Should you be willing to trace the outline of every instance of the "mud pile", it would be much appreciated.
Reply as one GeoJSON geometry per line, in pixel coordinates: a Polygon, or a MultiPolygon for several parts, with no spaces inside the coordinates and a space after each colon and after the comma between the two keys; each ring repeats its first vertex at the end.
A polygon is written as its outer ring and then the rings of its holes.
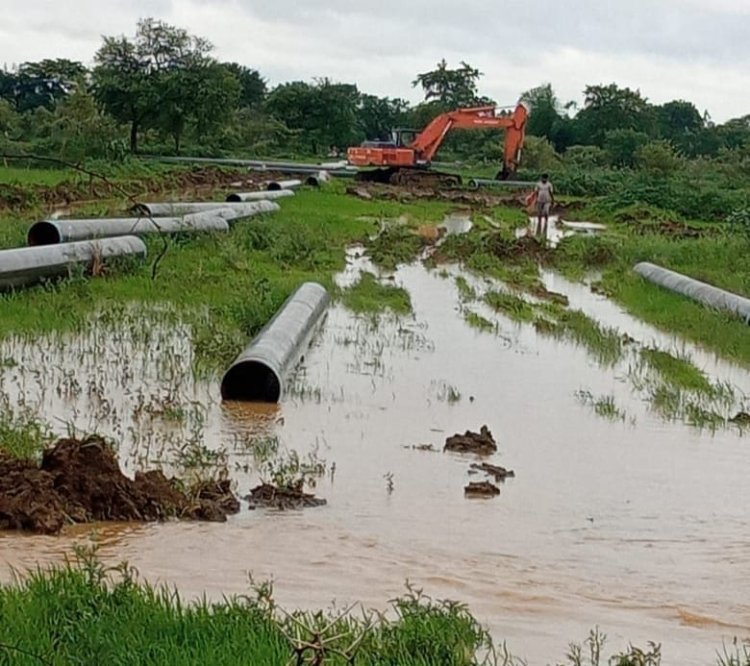
{"type": "Polygon", "coordinates": [[[476,472],[483,472],[487,475],[493,477],[498,482],[504,481],[507,478],[514,478],[515,474],[513,470],[509,470],[503,467],[487,463],[475,464],[470,465],[470,469],[476,472]]]}
{"type": "Polygon", "coordinates": [[[197,520],[224,521],[228,513],[237,513],[239,504],[231,493],[228,482],[217,482],[200,486],[190,497],[178,488],[174,479],[167,479],[159,470],[136,474],[134,479],[127,478],[121,471],[114,452],[108,444],[98,437],[91,437],[84,440],[62,439],[45,452],[40,465],[30,461],[18,460],[0,453],[0,529],[18,529],[47,534],[57,534],[66,524],[99,521],[158,521],[173,517],[197,520]]]}
{"type": "Polygon", "coordinates": [[[479,433],[472,432],[467,430],[463,435],[457,434],[447,438],[443,451],[449,451],[461,453],[471,453],[479,455],[490,455],[497,452],[497,443],[486,425],[482,425],[479,433]]]}
{"type": "Polygon", "coordinates": [[[494,497],[500,494],[500,488],[489,482],[485,481],[483,482],[470,482],[464,489],[465,495],[468,497],[478,497],[485,498],[494,497]]]}
{"type": "Polygon", "coordinates": [[[245,497],[251,509],[260,508],[273,508],[283,510],[322,506],[328,502],[324,499],[317,498],[313,495],[304,493],[300,488],[293,488],[279,487],[265,483],[251,490],[250,494],[245,497]]]}
{"type": "Polygon", "coordinates": [[[126,181],[119,181],[115,183],[94,178],[66,181],[52,187],[43,185],[0,184],[0,209],[22,209],[32,206],[58,207],[102,199],[122,198],[125,192],[134,198],[140,198],[148,194],[157,194],[177,189],[191,198],[212,191],[218,187],[236,185],[248,189],[252,189],[269,180],[273,180],[279,175],[275,172],[250,172],[209,167],[189,170],[177,170],[165,173],[157,177],[147,176],[126,181]]]}

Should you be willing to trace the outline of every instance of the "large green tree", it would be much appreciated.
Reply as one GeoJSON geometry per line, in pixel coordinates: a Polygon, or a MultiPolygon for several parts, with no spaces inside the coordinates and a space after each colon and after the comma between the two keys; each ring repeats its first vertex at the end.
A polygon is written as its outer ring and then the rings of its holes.
{"type": "Polygon", "coordinates": [[[584,108],[576,115],[576,123],[579,136],[579,143],[591,143],[602,146],[608,131],[628,129],[645,133],[651,137],[654,133],[655,116],[653,108],[639,92],[626,87],[622,88],[613,83],[608,85],[591,85],[586,87],[584,108]]]}
{"type": "Polygon", "coordinates": [[[482,75],[481,71],[462,61],[457,69],[449,68],[445,58],[437,64],[436,69],[418,75],[412,83],[413,87],[421,87],[424,92],[426,103],[435,102],[442,111],[451,110],[456,108],[472,106],[482,101],[478,94],[477,84],[482,75]]]}
{"type": "Polygon", "coordinates": [[[257,70],[246,67],[237,63],[223,63],[224,67],[235,76],[239,83],[240,88],[239,99],[239,106],[242,108],[257,108],[261,106],[267,94],[267,86],[266,82],[257,70]]]}
{"type": "Polygon", "coordinates": [[[392,129],[403,126],[408,122],[410,106],[408,102],[402,99],[395,99],[366,94],[362,94],[360,98],[357,111],[359,129],[365,138],[375,140],[388,140],[392,129]]]}
{"type": "MultiPolygon", "coordinates": [[[[103,44],[95,56],[94,87],[96,97],[112,116],[130,126],[130,149],[137,153],[139,132],[149,128],[158,128],[174,137],[177,149],[187,123],[192,119],[203,119],[224,109],[228,115],[232,109],[216,104],[212,96],[218,89],[217,80],[227,83],[226,70],[218,71],[215,62],[209,55],[212,47],[206,40],[191,35],[185,30],[151,18],[139,21],[134,39],[123,37],[105,37],[103,44]]],[[[234,94],[228,102],[235,104],[239,92],[234,76],[234,94]]]]}
{"type": "Polygon", "coordinates": [[[357,109],[360,96],[356,86],[352,84],[335,83],[326,78],[316,80],[312,84],[298,81],[279,85],[269,94],[265,107],[272,116],[283,122],[291,129],[300,131],[301,147],[316,153],[331,146],[345,148],[358,141],[360,137],[357,127],[357,109]]]}
{"type": "Polygon", "coordinates": [[[27,112],[42,107],[50,109],[70,95],[76,88],[79,83],[85,83],[86,68],[79,62],[66,59],[45,59],[38,62],[28,62],[21,64],[15,72],[0,72],[0,97],[12,102],[18,112],[27,112]]]}

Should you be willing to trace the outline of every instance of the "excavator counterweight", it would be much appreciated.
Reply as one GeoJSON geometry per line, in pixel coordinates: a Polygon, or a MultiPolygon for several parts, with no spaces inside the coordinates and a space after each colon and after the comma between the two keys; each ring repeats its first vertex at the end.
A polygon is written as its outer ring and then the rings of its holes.
{"type": "Polygon", "coordinates": [[[377,170],[359,172],[360,179],[397,184],[435,182],[451,185],[460,183],[460,177],[450,174],[442,174],[428,169],[449,131],[453,129],[504,129],[506,133],[503,167],[498,174],[498,179],[506,179],[514,175],[518,165],[525,138],[525,130],[530,108],[525,103],[519,103],[512,114],[498,115],[496,107],[489,106],[461,109],[439,115],[411,141],[404,143],[402,131],[395,131],[391,142],[367,142],[361,146],[348,148],[348,160],[350,164],[362,167],[382,167],[377,170]]]}

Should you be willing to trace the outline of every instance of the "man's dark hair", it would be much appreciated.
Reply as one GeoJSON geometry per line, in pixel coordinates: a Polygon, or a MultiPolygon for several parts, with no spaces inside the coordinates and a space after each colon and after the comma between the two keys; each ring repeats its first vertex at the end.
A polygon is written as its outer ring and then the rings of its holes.
{"type": "Polygon", "coordinates": [[[541,177],[546,180],[547,179],[549,178],[549,174],[547,173],[543,173],[541,177]]]}

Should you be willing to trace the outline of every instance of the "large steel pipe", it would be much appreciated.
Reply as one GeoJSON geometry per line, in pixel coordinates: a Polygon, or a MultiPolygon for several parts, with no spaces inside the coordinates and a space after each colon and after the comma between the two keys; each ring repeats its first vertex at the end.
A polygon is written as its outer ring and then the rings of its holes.
{"type": "Polygon", "coordinates": [[[316,327],[326,310],[330,297],[325,288],[318,283],[308,282],[300,286],[288,299],[263,329],[237,358],[222,378],[221,391],[222,399],[261,402],[277,402],[281,399],[288,372],[294,368],[305,350],[316,327]]]}
{"type": "Polygon", "coordinates": [[[261,201],[252,201],[235,203],[231,202],[168,202],[140,203],[135,206],[134,210],[144,215],[153,217],[168,216],[181,216],[189,214],[198,213],[220,209],[230,209],[235,212],[229,215],[235,217],[247,217],[268,212],[275,212],[279,210],[278,204],[267,200],[261,201]]]}
{"type": "Polygon", "coordinates": [[[194,233],[214,231],[225,232],[229,229],[228,221],[220,214],[224,209],[178,217],[152,218],[72,219],[44,220],[31,225],[27,235],[28,246],[46,245],[98,238],[114,237],[128,235],[194,233]]]}
{"type": "Polygon", "coordinates": [[[327,171],[321,171],[314,174],[309,175],[305,180],[305,185],[313,187],[319,187],[330,180],[330,176],[327,171]]]}
{"type": "Polygon", "coordinates": [[[75,265],[88,266],[96,260],[119,256],[130,256],[145,257],[147,253],[146,246],[142,240],[134,236],[121,236],[116,238],[52,245],[0,250],[0,289],[9,289],[34,283],[44,278],[66,276],[75,265]]]}
{"type": "Polygon", "coordinates": [[[647,262],[641,262],[634,267],[634,271],[651,282],[692,299],[700,302],[709,307],[730,312],[741,318],[745,323],[750,324],[750,299],[743,297],[675,272],[647,262]]]}
{"type": "Polygon", "coordinates": [[[235,193],[228,194],[225,201],[230,202],[243,202],[263,200],[273,200],[290,196],[294,196],[294,191],[286,189],[280,189],[282,190],[270,191],[258,191],[235,193]]]}
{"type": "Polygon", "coordinates": [[[288,180],[284,180],[274,181],[269,182],[266,189],[269,191],[292,190],[300,186],[303,182],[299,179],[292,179],[288,180]]]}

